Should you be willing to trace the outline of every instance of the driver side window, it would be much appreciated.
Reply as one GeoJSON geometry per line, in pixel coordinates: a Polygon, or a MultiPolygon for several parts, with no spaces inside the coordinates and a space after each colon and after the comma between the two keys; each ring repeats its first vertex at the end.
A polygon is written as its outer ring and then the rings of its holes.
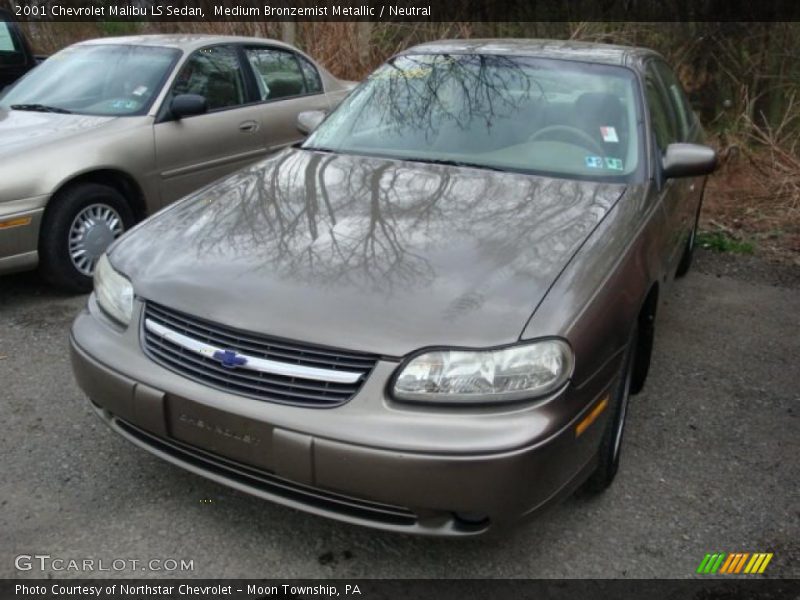
{"type": "Polygon", "coordinates": [[[234,48],[229,46],[214,46],[196,51],[182,68],[175,81],[172,91],[172,96],[183,94],[197,94],[205,97],[209,111],[217,110],[241,105],[245,103],[245,90],[244,81],[238,57],[234,48]]]}
{"type": "Polygon", "coordinates": [[[668,103],[666,102],[661,89],[655,79],[648,75],[645,80],[645,89],[652,128],[658,148],[663,155],[668,145],[678,140],[677,128],[670,112],[668,103]]]}
{"type": "Polygon", "coordinates": [[[689,139],[690,134],[696,122],[696,118],[690,104],[680,83],[673,72],[666,64],[661,61],[654,61],[653,65],[669,95],[670,103],[676,115],[680,125],[681,140],[685,141],[689,139]]]}

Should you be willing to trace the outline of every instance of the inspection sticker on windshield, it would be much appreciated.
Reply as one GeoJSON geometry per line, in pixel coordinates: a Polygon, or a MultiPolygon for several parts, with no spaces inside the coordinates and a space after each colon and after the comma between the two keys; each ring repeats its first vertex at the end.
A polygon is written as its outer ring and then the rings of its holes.
{"type": "Polygon", "coordinates": [[[133,100],[122,99],[118,99],[111,102],[111,107],[114,109],[133,110],[138,107],[138,103],[133,100]]]}
{"type": "Polygon", "coordinates": [[[141,96],[145,94],[148,90],[147,86],[142,85],[137,87],[137,88],[133,90],[132,94],[136,96],[141,96]]]}
{"type": "Polygon", "coordinates": [[[603,168],[603,161],[602,157],[598,156],[586,156],[585,159],[586,166],[589,168],[603,168]]]}
{"type": "Polygon", "coordinates": [[[605,164],[608,169],[623,171],[623,163],[622,159],[609,157],[605,157],[605,164]]]}
{"type": "Polygon", "coordinates": [[[599,128],[602,136],[603,141],[607,143],[615,143],[619,142],[619,137],[618,139],[617,133],[614,127],[608,126],[604,126],[599,128]]]}

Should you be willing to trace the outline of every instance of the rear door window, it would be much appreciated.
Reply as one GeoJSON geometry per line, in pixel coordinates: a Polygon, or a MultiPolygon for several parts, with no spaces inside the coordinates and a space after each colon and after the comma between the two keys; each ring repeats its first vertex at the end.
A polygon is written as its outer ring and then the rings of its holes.
{"type": "Polygon", "coordinates": [[[301,66],[305,78],[307,93],[311,94],[314,93],[321,93],[323,89],[321,78],[317,69],[311,62],[303,57],[298,55],[297,58],[301,66]]]}
{"type": "Polygon", "coordinates": [[[252,68],[258,89],[259,99],[265,101],[282,99],[300,96],[312,93],[306,83],[306,78],[297,57],[293,52],[265,47],[251,47],[244,49],[247,60],[252,68]]]}

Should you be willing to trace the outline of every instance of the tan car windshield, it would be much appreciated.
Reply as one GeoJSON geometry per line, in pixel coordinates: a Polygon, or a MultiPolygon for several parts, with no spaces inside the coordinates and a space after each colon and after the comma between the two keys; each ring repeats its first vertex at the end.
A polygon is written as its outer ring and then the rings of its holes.
{"type": "Polygon", "coordinates": [[[66,112],[90,115],[120,116],[146,113],[180,53],[177,49],[128,45],[85,45],[70,47],[52,56],[9,90],[0,100],[0,106],[7,109],[32,110],[50,109],[54,112],[66,112]]]}

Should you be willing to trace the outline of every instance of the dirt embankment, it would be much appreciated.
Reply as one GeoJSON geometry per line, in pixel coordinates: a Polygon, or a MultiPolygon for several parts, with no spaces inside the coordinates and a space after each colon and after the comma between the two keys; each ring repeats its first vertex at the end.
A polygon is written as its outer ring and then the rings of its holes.
{"type": "Polygon", "coordinates": [[[772,167],[774,160],[765,152],[757,153],[722,152],[722,167],[708,180],[701,219],[701,229],[705,232],[731,239],[734,247],[752,249],[753,253],[773,261],[800,266],[800,195],[794,187],[796,183],[772,167]]]}

